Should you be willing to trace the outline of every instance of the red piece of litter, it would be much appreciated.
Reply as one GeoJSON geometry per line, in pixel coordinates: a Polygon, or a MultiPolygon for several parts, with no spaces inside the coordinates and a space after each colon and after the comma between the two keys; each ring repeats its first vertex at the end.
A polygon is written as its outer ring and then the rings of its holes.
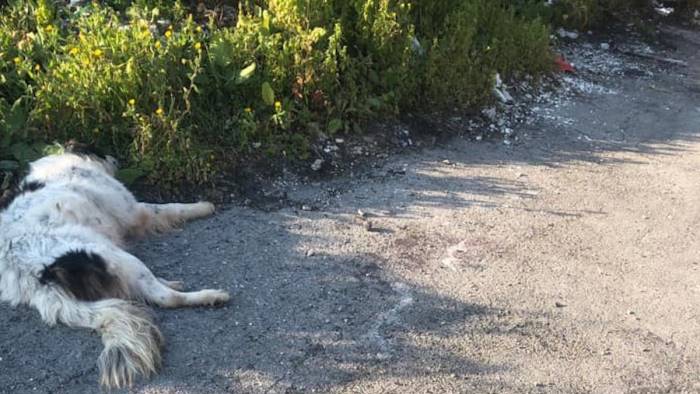
{"type": "Polygon", "coordinates": [[[561,56],[558,56],[555,60],[555,62],[559,69],[559,71],[564,72],[573,73],[575,72],[575,68],[561,56]]]}

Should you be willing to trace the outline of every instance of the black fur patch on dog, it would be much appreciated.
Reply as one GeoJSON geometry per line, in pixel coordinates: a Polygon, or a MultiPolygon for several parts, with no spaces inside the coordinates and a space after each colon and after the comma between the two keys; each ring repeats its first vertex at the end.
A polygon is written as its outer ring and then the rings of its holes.
{"type": "Polygon", "coordinates": [[[16,187],[6,192],[0,198],[0,211],[5,209],[17,198],[22,195],[26,193],[37,191],[45,186],[45,184],[41,182],[31,181],[33,182],[24,182],[19,185],[19,187],[16,187]]]}
{"type": "Polygon", "coordinates": [[[20,189],[21,193],[24,193],[33,192],[45,187],[45,183],[36,181],[31,181],[29,182],[24,182],[20,185],[20,189]]]}
{"type": "Polygon", "coordinates": [[[42,271],[39,279],[40,283],[47,285],[52,283],[60,286],[79,300],[86,301],[95,301],[107,298],[123,298],[124,292],[118,277],[108,272],[106,263],[100,255],[82,251],[71,251],[59,257],[42,271]]]}

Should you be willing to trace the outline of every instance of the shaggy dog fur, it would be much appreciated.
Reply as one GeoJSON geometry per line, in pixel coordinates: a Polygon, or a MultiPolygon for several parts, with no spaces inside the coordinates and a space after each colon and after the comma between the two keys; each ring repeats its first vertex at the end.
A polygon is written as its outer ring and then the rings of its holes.
{"type": "Polygon", "coordinates": [[[0,213],[0,299],[14,305],[27,304],[38,310],[43,320],[50,325],[60,322],[69,326],[91,328],[101,333],[104,348],[98,360],[101,384],[110,388],[128,386],[138,374],[147,377],[156,372],[160,364],[162,340],[161,334],[145,309],[135,302],[144,302],[164,307],[211,305],[229,301],[229,294],[220,290],[182,291],[182,284],[157,277],[136,257],[126,252],[122,247],[128,238],[169,229],[187,220],[208,216],[214,212],[214,206],[206,202],[191,204],[150,204],[137,202],[131,193],[113,177],[116,167],[113,159],[81,154],[66,154],[43,158],[31,164],[30,172],[20,185],[13,198],[0,213]]]}

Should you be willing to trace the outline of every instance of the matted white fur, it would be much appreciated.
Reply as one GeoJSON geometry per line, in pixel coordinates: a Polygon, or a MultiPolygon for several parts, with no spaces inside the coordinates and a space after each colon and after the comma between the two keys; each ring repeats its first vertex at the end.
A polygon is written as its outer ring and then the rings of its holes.
{"type": "Polygon", "coordinates": [[[108,387],[120,387],[130,385],[136,375],[149,376],[157,371],[161,360],[161,335],[146,310],[136,302],[141,301],[165,307],[210,305],[229,301],[229,294],[221,290],[204,290],[193,292],[182,292],[182,283],[156,277],[139,259],[122,249],[127,238],[169,229],[187,220],[208,216],[214,212],[214,206],[206,202],[191,204],[142,204],[114,177],[115,167],[113,160],[103,160],[93,156],[64,154],[43,158],[31,164],[30,171],[23,183],[43,186],[19,195],[0,215],[0,299],[13,305],[26,304],[38,310],[43,320],[50,325],[60,322],[69,326],[89,328],[100,332],[105,347],[98,361],[101,384],[108,387]],[[105,262],[107,271],[117,279],[124,299],[110,298],[84,302],[59,285],[40,282],[42,272],[58,258],[72,251],[81,251],[98,256],[105,262]]]}

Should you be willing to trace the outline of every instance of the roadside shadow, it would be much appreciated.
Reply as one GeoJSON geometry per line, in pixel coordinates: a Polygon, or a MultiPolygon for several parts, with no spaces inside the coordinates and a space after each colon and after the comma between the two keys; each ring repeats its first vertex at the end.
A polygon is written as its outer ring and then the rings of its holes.
{"type": "MultiPolygon", "coordinates": [[[[322,245],[330,239],[306,237],[288,213],[261,214],[247,209],[232,209],[206,221],[192,223],[187,230],[159,237],[136,247],[133,252],[144,260],[158,276],[185,281],[188,289],[223,288],[231,292],[232,302],[224,307],[169,310],[155,309],[158,324],[166,339],[163,368],[151,381],[141,382],[128,392],[223,393],[227,392],[282,393],[341,390],[356,384],[384,380],[381,384],[416,380],[451,380],[457,387],[470,381],[470,377],[504,373],[510,370],[510,365],[478,359],[464,351],[469,341],[462,335],[467,330],[481,331],[498,324],[497,316],[503,312],[486,305],[465,302],[401,279],[380,255],[345,253],[333,248],[308,255],[301,247],[312,242],[322,245]]],[[[3,372],[0,376],[0,392],[98,393],[95,362],[102,348],[98,336],[83,330],[46,326],[31,309],[23,307],[13,309],[3,303],[0,310],[5,318],[0,323],[0,354],[3,372]]],[[[470,383],[475,390],[489,390],[488,383],[470,383]]]]}
{"type": "MultiPolygon", "coordinates": [[[[443,375],[461,379],[508,370],[509,366],[476,361],[454,349],[425,346],[425,338],[460,338],[464,326],[478,326],[498,312],[487,306],[467,303],[400,280],[389,269],[390,265],[379,256],[371,254],[345,254],[332,250],[320,250],[310,255],[297,247],[310,243],[324,243],[323,239],[308,239],[294,231],[284,231],[286,215],[277,214],[271,222],[260,222],[257,216],[242,217],[239,213],[236,217],[241,229],[236,231],[231,243],[217,241],[179,244],[177,236],[167,243],[168,254],[198,257],[203,260],[199,268],[184,261],[166,263],[154,269],[184,279],[191,274],[196,280],[192,287],[227,283],[233,291],[233,303],[221,309],[198,309],[174,311],[158,311],[161,327],[169,342],[163,373],[136,391],[148,392],[157,388],[188,392],[299,392],[325,392],[345,387],[366,379],[387,379],[391,381],[443,375]],[[218,266],[233,255],[234,261],[218,266]]],[[[157,258],[159,252],[150,248],[144,251],[148,258],[157,258]]]]}

